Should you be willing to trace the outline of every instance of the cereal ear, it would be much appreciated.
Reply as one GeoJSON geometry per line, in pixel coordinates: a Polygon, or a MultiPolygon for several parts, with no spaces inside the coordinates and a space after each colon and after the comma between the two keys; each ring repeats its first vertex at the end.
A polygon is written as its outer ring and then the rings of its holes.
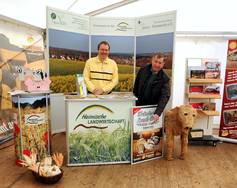
{"type": "Polygon", "coordinates": [[[52,157],[58,167],[61,167],[62,166],[64,157],[63,157],[62,153],[54,153],[52,157]]]}

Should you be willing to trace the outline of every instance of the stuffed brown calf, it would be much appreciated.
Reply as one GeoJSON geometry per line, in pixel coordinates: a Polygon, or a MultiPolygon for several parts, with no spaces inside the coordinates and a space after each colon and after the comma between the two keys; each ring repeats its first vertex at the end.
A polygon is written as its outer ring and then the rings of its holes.
{"type": "Polygon", "coordinates": [[[166,112],[165,117],[165,130],[166,134],[167,150],[167,160],[173,160],[174,142],[174,136],[180,135],[181,137],[181,152],[180,159],[184,159],[185,157],[185,153],[187,152],[188,142],[188,137],[189,131],[192,127],[197,116],[197,110],[191,107],[193,106],[190,105],[183,105],[179,107],[176,107],[166,112]]]}

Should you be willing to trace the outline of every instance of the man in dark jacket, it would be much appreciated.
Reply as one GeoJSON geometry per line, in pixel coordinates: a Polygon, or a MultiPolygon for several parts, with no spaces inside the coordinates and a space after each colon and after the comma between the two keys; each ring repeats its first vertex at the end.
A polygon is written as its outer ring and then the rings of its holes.
{"type": "Polygon", "coordinates": [[[155,121],[159,120],[159,118],[165,107],[169,99],[170,95],[169,78],[166,74],[162,69],[163,68],[165,64],[164,57],[162,54],[155,54],[152,58],[151,63],[140,69],[138,73],[136,78],[133,92],[134,94],[138,99],[136,103],[137,106],[148,105],[157,105],[157,107],[153,116],[153,120],[155,121]]]}

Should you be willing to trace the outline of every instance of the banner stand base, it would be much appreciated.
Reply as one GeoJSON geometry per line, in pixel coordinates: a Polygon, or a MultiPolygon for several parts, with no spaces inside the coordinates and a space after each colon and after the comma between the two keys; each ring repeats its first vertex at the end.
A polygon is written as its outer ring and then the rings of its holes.
{"type": "Polygon", "coordinates": [[[223,142],[226,142],[237,143],[237,140],[229,138],[222,137],[216,136],[218,135],[213,135],[213,136],[223,142]]]}

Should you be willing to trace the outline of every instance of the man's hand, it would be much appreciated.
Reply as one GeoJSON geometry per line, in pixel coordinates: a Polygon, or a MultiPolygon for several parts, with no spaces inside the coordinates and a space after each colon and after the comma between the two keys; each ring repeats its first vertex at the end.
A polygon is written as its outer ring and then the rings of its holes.
{"type": "Polygon", "coordinates": [[[93,94],[95,95],[99,95],[103,94],[104,90],[103,92],[103,89],[99,88],[95,88],[97,89],[94,89],[93,94]]]}
{"type": "Polygon", "coordinates": [[[154,123],[158,121],[160,116],[156,114],[154,114],[152,115],[153,123],[154,123]]]}

